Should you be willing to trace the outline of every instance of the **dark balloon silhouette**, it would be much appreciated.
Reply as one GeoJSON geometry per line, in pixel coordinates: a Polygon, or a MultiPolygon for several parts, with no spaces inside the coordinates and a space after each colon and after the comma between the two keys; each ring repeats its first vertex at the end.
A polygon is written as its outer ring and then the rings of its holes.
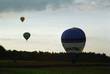
{"type": "Polygon", "coordinates": [[[25,17],[20,17],[20,19],[23,23],[25,19],[25,17]]]}
{"type": "Polygon", "coordinates": [[[27,40],[30,38],[31,34],[29,32],[25,32],[23,35],[23,37],[27,40]]]}
{"type": "Polygon", "coordinates": [[[85,45],[86,39],[85,33],[79,28],[71,28],[63,32],[62,36],[61,37],[62,44],[64,48],[66,51],[67,52],[73,52],[78,53],[82,52],[83,49],[85,45]]]}

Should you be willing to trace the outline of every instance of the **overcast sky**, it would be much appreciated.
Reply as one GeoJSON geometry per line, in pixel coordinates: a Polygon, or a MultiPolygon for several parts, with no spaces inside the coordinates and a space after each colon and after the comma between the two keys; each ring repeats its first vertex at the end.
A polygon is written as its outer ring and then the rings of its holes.
{"type": "Polygon", "coordinates": [[[84,52],[88,52],[105,53],[108,55],[110,55],[110,34],[109,36],[110,28],[110,4],[110,0],[0,0],[0,44],[4,46],[5,48],[10,49],[34,51],[34,50],[39,51],[61,52],[65,52],[62,46],[60,38],[63,31],[69,28],[76,27],[78,27],[84,30],[86,34],[87,38],[86,46],[85,47],[84,52]],[[22,35],[24,32],[28,32],[27,31],[31,33],[31,36],[28,42],[26,42],[22,35]],[[26,16],[26,20],[22,23],[19,18],[22,16],[26,16]]]}
{"type": "Polygon", "coordinates": [[[21,11],[31,11],[29,10],[43,11],[49,8],[53,10],[57,10],[58,9],[71,7],[76,9],[83,10],[98,10],[105,9],[103,10],[108,9],[110,9],[110,0],[0,0],[0,10],[1,12],[8,11],[18,11],[16,12],[21,11]]]}

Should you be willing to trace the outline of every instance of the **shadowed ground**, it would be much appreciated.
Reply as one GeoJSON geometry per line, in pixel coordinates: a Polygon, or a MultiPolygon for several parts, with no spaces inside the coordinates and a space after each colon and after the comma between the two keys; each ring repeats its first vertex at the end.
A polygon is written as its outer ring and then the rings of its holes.
{"type": "Polygon", "coordinates": [[[109,74],[110,72],[110,67],[48,67],[46,68],[1,68],[0,70],[0,74],[109,74]]]}

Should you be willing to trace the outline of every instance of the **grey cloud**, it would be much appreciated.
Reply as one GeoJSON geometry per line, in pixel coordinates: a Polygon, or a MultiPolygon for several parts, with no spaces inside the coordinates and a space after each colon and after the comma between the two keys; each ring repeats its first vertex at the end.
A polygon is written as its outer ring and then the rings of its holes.
{"type": "Polygon", "coordinates": [[[87,9],[86,8],[87,6],[88,9],[92,9],[90,8],[95,7],[95,9],[99,10],[100,9],[110,9],[110,0],[0,0],[0,12],[9,11],[28,11],[33,10],[40,11],[45,10],[49,7],[52,9],[59,9],[63,7],[67,7],[71,6],[73,8],[77,7],[82,8],[82,6],[85,6],[83,8],[87,9]]]}
{"type": "Polygon", "coordinates": [[[35,10],[39,11],[44,10],[49,6],[53,7],[54,8],[60,8],[63,4],[63,6],[68,5],[71,3],[73,3],[71,2],[75,0],[0,0],[0,9],[1,13],[3,11],[20,11],[31,10],[35,10]]]}
{"type": "Polygon", "coordinates": [[[85,5],[87,9],[88,8],[93,8],[93,7],[97,10],[103,10],[107,9],[105,10],[110,9],[110,0],[79,0],[77,1],[75,0],[76,3],[73,4],[77,4],[75,5],[81,7],[85,5]]]}

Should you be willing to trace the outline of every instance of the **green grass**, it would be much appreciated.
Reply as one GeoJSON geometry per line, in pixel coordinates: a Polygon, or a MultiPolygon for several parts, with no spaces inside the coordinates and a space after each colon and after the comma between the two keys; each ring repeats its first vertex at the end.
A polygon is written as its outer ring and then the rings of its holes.
{"type": "Polygon", "coordinates": [[[13,60],[0,60],[0,66],[3,67],[20,67],[29,66],[33,66],[46,65],[57,65],[55,64],[59,65],[72,64],[72,62],[58,61],[42,61],[28,60],[17,60],[16,62],[13,60]]]}
{"type": "Polygon", "coordinates": [[[43,65],[48,65],[46,64],[51,65],[57,64],[57,65],[61,64],[59,65],[64,64],[71,64],[71,62],[66,62],[60,61],[62,62],[53,61],[49,62],[51,61],[28,61],[18,60],[15,62],[12,60],[0,60],[0,68],[2,66],[5,67],[9,66],[8,67],[10,68],[1,68],[0,69],[0,74],[110,74],[110,67],[92,67],[94,66],[90,67],[85,66],[83,67],[84,66],[79,67],[75,66],[77,67],[48,67],[34,68],[29,68],[29,67],[27,68],[11,68],[12,66],[15,67],[17,66],[18,67],[18,66],[23,67],[21,66],[26,66],[30,65],[28,66],[43,65]]]}
{"type": "Polygon", "coordinates": [[[110,74],[110,67],[50,67],[48,68],[0,68],[0,74],[110,74]]]}

